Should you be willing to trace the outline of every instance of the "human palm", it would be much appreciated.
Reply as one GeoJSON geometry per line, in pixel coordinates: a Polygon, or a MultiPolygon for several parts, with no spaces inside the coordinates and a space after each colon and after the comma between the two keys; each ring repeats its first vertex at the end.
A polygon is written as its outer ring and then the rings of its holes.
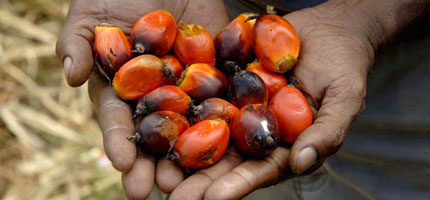
{"type": "Polygon", "coordinates": [[[137,150],[136,145],[125,138],[135,133],[135,127],[132,117],[132,110],[127,103],[118,98],[113,88],[97,73],[93,73],[94,58],[92,48],[94,37],[94,26],[103,23],[111,23],[122,29],[127,36],[130,32],[132,27],[137,20],[148,12],[161,9],[169,11],[178,22],[183,21],[190,23],[204,25],[213,36],[229,21],[222,0],[210,1],[186,0],[125,0],[121,1],[111,0],[75,0],[70,7],[68,15],[57,44],[57,55],[62,62],[67,82],[72,86],[78,86],[82,84],[90,77],[89,84],[89,91],[91,99],[94,103],[97,111],[97,119],[103,133],[104,147],[107,155],[115,168],[123,173],[122,181],[125,192],[129,199],[144,199],[149,196],[155,181],[160,190],[169,193],[183,178],[182,170],[173,162],[147,155],[137,150]]]}
{"type": "Polygon", "coordinates": [[[270,186],[284,180],[300,175],[308,174],[319,168],[323,163],[325,158],[333,154],[340,148],[350,124],[361,112],[364,108],[367,72],[373,61],[373,49],[366,37],[360,35],[358,30],[330,16],[326,16],[313,9],[307,9],[289,14],[285,17],[296,29],[301,38],[302,46],[299,62],[291,76],[297,78],[300,82],[296,85],[307,96],[311,104],[315,109],[315,119],[312,125],[301,134],[290,149],[279,147],[268,156],[262,159],[250,159],[238,154],[232,147],[218,163],[211,167],[201,170],[187,178],[175,188],[168,199],[240,199],[258,188],[270,186]]]}
{"type": "MultiPolygon", "coordinates": [[[[92,73],[89,84],[89,93],[96,107],[98,120],[103,133],[105,150],[114,167],[123,173],[123,184],[126,195],[132,199],[144,199],[150,194],[155,180],[161,192],[171,193],[170,199],[238,199],[259,188],[271,185],[299,174],[307,174],[318,168],[326,157],[336,152],[342,143],[349,125],[364,107],[365,86],[367,72],[373,60],[373,49],[366,37],[362,37],[359,30],[328,14],[322,13],[315,9],[305,9],[285,16],[297,30],[301,38],[302,44],[300,59],[292,75],[299,80],[297,87],[303,91],[317,111],[313,125],[303,132],[290,149],[279,147],[264,159],[250,159],[241,155],[232,146],[218,163],[208,168],[197,171],[184,180],[183,171],[175,163],[144,154],[136,150],[136,146],[125,138],[135,133],[135,126],[132,119],[132,110],[129,105],[118,98],[113,88],[96,73],[92,73]]],[[[171,12],[177,21],[199,24],[205,27],[214,35],[227,23],[227,19],[224,6],[221,0],[213,1],[205,1],[191,0],[187,1],[149,0],[144,1],[78,0],[71,5],[67,20],[57,45],[57,53],[63,64],[66,77],[70,85],[77,86],[85,82],[92,72],[93,66],[93,54],[91,44],[93,40],[93,27],[103,21],[117,25],[128,35],[134,22],[149,11],[163,9],[171,12]]]]}

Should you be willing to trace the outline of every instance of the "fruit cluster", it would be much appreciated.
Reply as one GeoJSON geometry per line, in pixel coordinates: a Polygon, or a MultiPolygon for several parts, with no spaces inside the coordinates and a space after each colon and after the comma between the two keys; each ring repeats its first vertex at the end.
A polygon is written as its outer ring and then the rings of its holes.
{"type": "Polygon", "coordinates": [[[167,154],[167,159],[174,160],[186,168],[204,168],[217,162],[224,155],[231,137],[233,143],[241,152],[251,156],[266,156],[282,142],[291,144],[311,124],[313,119],[311,107],[300,91],[292,84],[288,85],[285,73],[291,70],[297,62],[300,49],[300,39],[293,27],[282,17],[272,14],[259,15],[250,13],[241,14],[216,35],[215,40],[203,26],[181,23],[178,27],[172,15],[165,11],[159,10],[148,13],[135,23],[128,39],[119,27],[109,24],[101,24],[95,27],[95,40],[94,47],[99,68],[113,82],[113,86],[119,96],[125,100],[137,101],[134,117],[137,122],[137,134],[131,137],[145,151],[160,154],[167,154]]]}

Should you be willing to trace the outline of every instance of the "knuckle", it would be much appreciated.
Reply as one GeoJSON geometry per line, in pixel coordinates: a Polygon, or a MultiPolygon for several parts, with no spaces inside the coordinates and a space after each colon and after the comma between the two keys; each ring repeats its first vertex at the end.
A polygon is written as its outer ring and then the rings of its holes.
{"type": "Polygon", "coordinates": [[[214,180],[208,173],[203,170],[196,172],[195,176],[200,178],[201,179],[205,179],[209,181],[207,182],[213,182],[214,180]]]}
{"type": "Polygon", "coordinates": [[[346,83],[343,89],[344,92],[348,94],[353,98],[359,99],[362,100],[365,98],[366,94],[366,81],[361,78],[355,78],[350,80],[346,83]]]}
{"type": "Polygon", "coordinates": [[[335,153],[339,150],[343,143],[346,135],[347,127],[345,127],[338,125],[340,126],[334,126],[330,128],[326,128],[325,131],[326,134],[324,134],[322,142],[323,142],[324,152],[325,150],[324,155],[329,156],[335,153]]]}
{"type": "Polygon", "coordinates": [[[276,175],[273,177],[277,177],[272,180],[268,180],[270,181],[266,184],[268,185],[272,185],[276,184],[280,181],[279,177],[283,177],[286,170],[285,171],[285,166],[281,166],[276,160],[277,159],[274,159],[272,155],[270,155],[265,158],[267,164],[273,167],[271,171],[273,171],[276,175]]]}
{"type": "Polygon", "coordinates": [[[125,102],[118,99],[112,99],[114,100],[109,100],[101,104],[99,108],[99,113],[103,113],[106,111],[110,111],[118,109],[120,109],[128,113],[130,113],[132,112],[130,106],[126,103],[125,102]]]}
{"type": "MultiPolygon", "coordinates": [[[[241,180],[246,184],[248,188],[252,188],[252,181],[247,178],[245,178],[247,177],[241,174],[244,173],[236,170],[232,170],[231,173],[238,177],[241,180]]],[[[248,170],[243,168],[243,170],[244,170],[248,173],[246,174],[252,175],[252,173],[248,170]]]]}
{"type": "Polygon", "coordinates": [[[104,130],[103,129],[103,134],[106,135],[112,132],[119,131],[117,130],[122,130],[131,134],[134,131],[129,128],[125,126],[120,125],[118,126],[109,127],[104,130]]]}

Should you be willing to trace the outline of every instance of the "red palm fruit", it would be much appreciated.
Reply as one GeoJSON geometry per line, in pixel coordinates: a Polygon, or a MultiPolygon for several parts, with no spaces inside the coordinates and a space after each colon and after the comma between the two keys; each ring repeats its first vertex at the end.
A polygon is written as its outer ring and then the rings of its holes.
{"type": "Polygon", "coordinates": [[[174,44],[174,50],[176,55],[183,64],[187,66],[197,63],[206,63],[212,66],[216,65],[215,64],[215,52],[214,43],[211,35],[206,29],[201,26],[192,24],[181,23],[177,33],[176,40],[174,44]]]}
{"type": "Polygon", "coordinates": [[[135,52],[140,54],[145,53],[149,53],[158,56],[163,56],[167,54],[173,46],[177,32],[177,27],[176,22],[172,15],[168,12],[163,10],[157,10],[148,13],[138,20],[134,25],[131,32],[130,37],[131,42],[135,49],[135,52]]]}
{"type": "Polygon", "coordinates": [[[177,83],[178,86],[194,99],[198,100],[202,100],[207,99],[212,97],[221,96],[224,92],[228,84],[228,81],[224,74],[217,69],[205,63],[198,63],[190,66],[185,69],[177,83]]]}
{"type": "Polygon", "coordinates": [[[136,142],[141,146],[143,150],[147,150],[151,152],[158,153],[167,153],[174,145],[175,140],[186,130],[189,128],[189,124],[186,118],[180,114],[175,112],[167,111],[159,111],[151,114],[145,117],[140,123],[137,129],[138,131],[136,135],[128,138],[131,139],[136,139],[136,142]]]}
{"type": "Polygon", "coordinates": [[[234,119],[232,125],[232,137],[237,147],[240,151],[249,155],[256,156],[262,156],[267,155],[276,148],[280,140],[279,130],[278,123],[274,114],[267,106],[260,104],[249,104],[241,109],[237,115],[234,119]]]}
{"type": "Polygon", "coordinates": [[[184,70],[184,68],[178,59],[174,56],[170,55],[165,55],[167,56],[164,56],[160,59],[163,61],[164,65],[168,67],[172,72],[174,76],[170,77],[167,81],[167,84],[174,85],[176,84],[176,79],[180,77],[181,74],[184,70]]]}
{"type": "Polygon", "coordinates": [[[246,71],[255,72],[263,81],[268,91],[269,99],[273,97],[277,92],[277,91],[288,84],[287,80],[285,76],[268,70],[262,66],[260,62],[256,61],[255,61],[248,65],[246,71]]]}
{"type": "Polygon", "coordinates": [[[204,168],[217,162],[223,155],[229,143],[230,132],[228,126],[224,121],[214,120],[204,120],[191,127],[181,134],[175,144],[173,152],[169,153],[168,158],[170,160],[177,160],[180,165],[187,168],[204,168]]]}
{"type": "Polygon", "coordinates": [[[269,106],[275,114],[279,123],[281,136],[283,141],[287,143],[293,143],[302,132],[312,124],[313,119],[313,115],[312,110],[307,100],[299,90],[293,86],[286,86],[281,88],[271,100],[269,106]]]}
{"type": "Polygon", "coordinates": [[[228,95],[232,104],[239,108],[241,108],[249,104],[262,104],[266,105],[268,100],[268,92],[262,79],[258,75],[253,72],[243,71],[239,71],[241,72],[236,73],[229,87],[228,95]]]}
{"type": "MultiPolygon", "coordinates": [[[[246,64],[252,60],[254,56],[253,50],[252,29],[256,19],[247,19],[257,15],[253,13],[243,13],[238,16],[218,33],[214,41],[216,50],[217,60],[222,62],[227,61],[231,61],[236,62],[242,65],[246,64]]],[[[225,63],[221,63],[221,65],[225,65],[225,63]]]]}
{"type": "Polygon", "coordinates": [[[113,82],[113,86],[117,93],[122,99],[127,100],[133,100],[138,99],[145,95],[154,89],[164,84],[166,79],[170,76],[168,68],[164,66],[162,61],[158,57],[151,55],[141,55],[131,60],[122,66],[115,76],[113,82]]]}
{"type": "Polygon", "coordinates": [[[254,47],[254,51],[258,59],[264,67],[273,72],[284,73],[292,69],[295,64],[297,63],[300,50],[300,38],[292,25],[286,20],[278,15],[270,14],[263,14],[258,17],[253,29],[254,47]]]}
{"type": "Polygon", "coordinates": [[[191,114],[192,114],[189,118],[191,123],[194,124],[201,121],[206,120],[223,120],[227,123],[230,124],[231,122],[239,111],[235,106],[228,102],[222,99],[218,98],[210,98],[205,100],[201,103],[201,104],[197,106],[192,103],[189,105],[188,109],[191,114]]]}
{"type": "Polygon", "coordinates": [[[111,24],[103,23],[95,26],[95,30],[94,49],[96,54],[96,58],[97,62],[108,76],[112,78],[122,65],[132,58],[131,46],[127,38],[120,28],[111,24]]]}
{"type": "Polygon", "coordinates": [[[180,88],[176,86],[170,85],[165,85],[153,90],[147,94],[138,101],[134,115],[134,118],[143,114],[147,114],[151,113],[155,111],[171,111],[186,115],[188,113],[187,108],[191,101],[191,98],[180,88]]]}

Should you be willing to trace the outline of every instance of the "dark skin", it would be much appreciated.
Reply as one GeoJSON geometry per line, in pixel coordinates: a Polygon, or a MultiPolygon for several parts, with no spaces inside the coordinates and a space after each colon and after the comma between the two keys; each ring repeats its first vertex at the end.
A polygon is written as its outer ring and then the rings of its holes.
{"type": "MultiPolygon", "coordinates": [[[[284,16],[296,29],[301,38],[302,44],[300,59],[292,75],[300,80],[297,86],[304,92],[316,111],[314,124],[304,131],[290,149],[279,147],[264,159],[256,160],[244,158],[231,147],[219,162],[213,166],[198,171],[184,180],[183,170],[174,163],[163,158],[159,159],[138,152],[134,143],[127,140],[127,136],[133,135],[135,131],[132,119],[132,109],[118,97],[112,87],[97,74],[93,72],[89,81],[89,93],[97,111],[98,120],[103,133],[105,150],[114,167],[123,173],[123,185],[125,193],[129,199],[145,199],[150,193],[155,182],[160,190],[171,194],[169,199],[239,199],[259,188],[272,185],[295,176],[308,174],[320,167],[326,158],[336,152],[342,144],[349,126],[363,110],[366,91],[366,80],[367,74],[373,63],[375,53],[380,45],[384,43],[410,22],[422,15],[429,6],[428,1],[420,0],[377,1],[367,0],[357,1],[333,0],[316,7],[294,12],[284,16]],[[409,16],[400,10],[412,3],[421,3],[409,16]]],[[[67,20],[57,45],[57,54],[62,61],[68,83],[72,86],[79,86],[87,80],[93,70],[93,57],[91,44],[93,40],[93,27],[99,23],[106,22],[117,25],[128,35],[135,21],[149,11],[163,9],[172,13],[176,20],[203,25],[213,36],[229,21],[222,1],[200,1],[196,0],[172,1],[155,0],[137,1],[127,0],[123,1],[105,0],[90,1],[86,0],[77,0],[71,6],[67,20]]]]}
{"type": "MultiPolygon", "coordinates": [[[[214,36],[228,21],[226,10],[222,1],[211,1],[209,7],[208,1],[188,0],[147,0],[143,1],[127,0],[120,1],[112,0],[77,0],[72,3],[64,26],[57,44],[57,55],[62,60],[66,78],[70,86],[79,86],[87,80],[92,72],[94,64],[92,46],[94,35],[93,30],[95,25],[105,22],[118,25],[128,36],[134,23],[141,17],[148,12],[159,9],[170,11],[178,23],[182,21],[189,23],[199,24],[207,28],[210,33],[214,36]]],[[[125,138],[135,133],[130,106],[118,98],[112,87],[97,74],[93,74],[89,81],[89,93],[97,112],[97,118],[103,134],[104,145],[106,153],[114,168],[123,173],[123,186],[127,197],[131,199],[145,199],[151,193],[155,180],[161,191],[168,192],[172,191],[176,185],[183,180],[183,172],[176,164],[165,159],[158,159],[138,152],[134,143],[125,138]]]]}

